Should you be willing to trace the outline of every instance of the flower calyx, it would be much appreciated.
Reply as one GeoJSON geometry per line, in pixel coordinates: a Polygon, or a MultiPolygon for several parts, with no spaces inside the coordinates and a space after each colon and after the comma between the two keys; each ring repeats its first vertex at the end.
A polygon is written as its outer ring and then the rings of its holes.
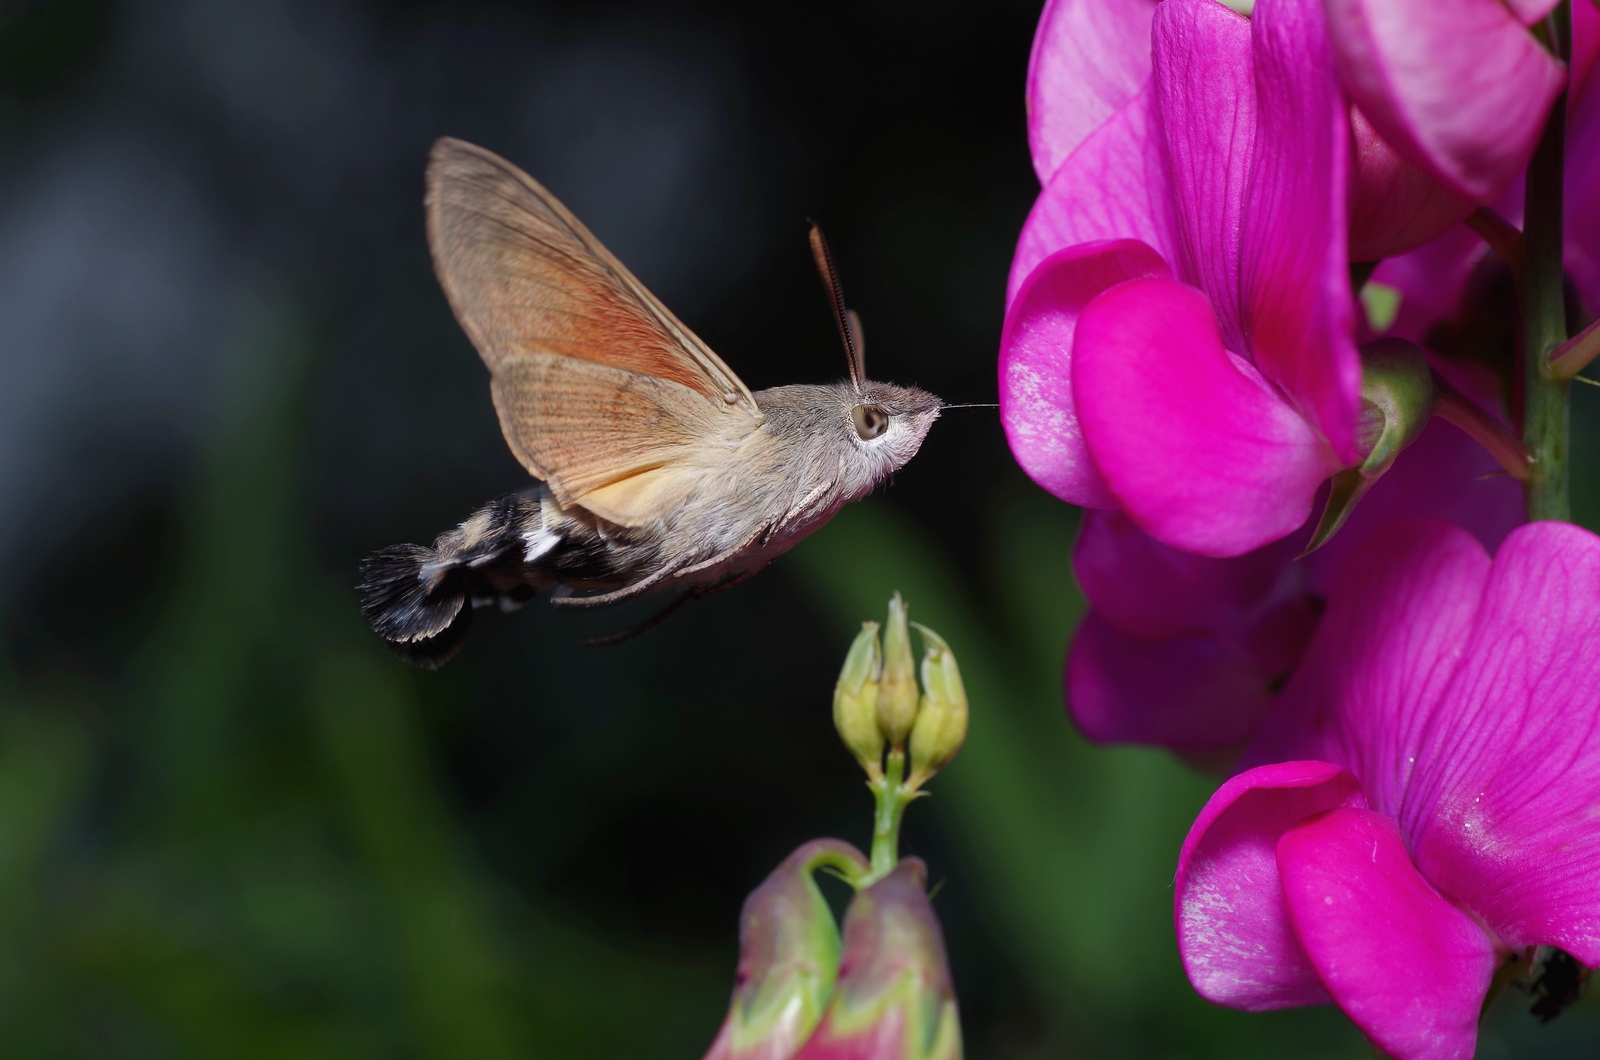
{"type": "Polygon", "coordinates": [[[1433,413],[1435,398],[1433,377],[1423,352],[1412,343],[1399,338],[1385,338],[1367,344],[1360,349],[1362,366],[1361,411],[1358,439],[1364,457],[1362,463],[1333,474],[1321,520],[1301,556],[1311,553],[1331,539],[1370,488],[1391,467],[1401,451],[1415,441],[1433,413]]]}

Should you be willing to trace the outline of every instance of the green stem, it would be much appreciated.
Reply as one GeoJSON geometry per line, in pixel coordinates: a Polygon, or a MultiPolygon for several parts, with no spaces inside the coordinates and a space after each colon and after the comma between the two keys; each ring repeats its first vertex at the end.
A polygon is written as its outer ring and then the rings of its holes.
{"type": "Polygon", "coordinates": [[[1480,1025],[1486,1020],[1496,1000],[1508,985],[1528,974],[1532,966],[1532,950],[1524,953],[1507,955],[1500,963],[1493,974],[1490,986],[1480,1006],[1479,1021],[1480,1025]]]}
{"type": "Polygon", "coordinates": [[[892,749],[887,756],[886,776],[868,782],[876,801],[876,808],[869,874],[858,886],[869,886],[888,875],[898,862],[898,845],[901,822],[905,808],[916,796],[901,785],[905,775],[906,755],[903,749],[892,749]]]}
{"type": "MultiPolygon", "coordinates": [[[[1534,457],[1530,476],[1524,483],[1529,519],[1570,520],[1568,455],[1569,439],[1569,382],[1556,378],[1550,363],[1551,354],[1566,338],[1563,259],[1563,179],[1566,97],[1565,92],[1554,101],[1542,135],[1527,172],[1520,284],[1523,351],[1523,439],[1534,457]]],[[[1571,26],[1569,0],[1564,0],[1550,16],[1549,31],[1554,53],[1565,62],[1570,54],[1571,26]]]]}

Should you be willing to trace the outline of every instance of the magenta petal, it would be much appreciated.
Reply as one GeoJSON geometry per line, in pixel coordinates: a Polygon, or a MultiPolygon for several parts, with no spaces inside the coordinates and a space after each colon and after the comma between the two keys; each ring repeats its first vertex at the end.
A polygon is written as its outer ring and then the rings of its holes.
{"type": "Polygon", "coordinates": [[[1456,641],[1462,662],[1417,756],[1419,764],[1400,817],[1419,866],[1429,879],[1479,916],[1512,948],[1538,943],[1560,946],[1586,964],[1600,964],[1600,739],[1600,537],[1568,524],[1543,522],[1517,529],[1503,544],[1490,572],[1472,635],[1456,641]]]}
{"type": "Polygon", "coordinates": [[[1390,0],[1327,0],[1328,19],[1342,79],[1350,96],[1390,145],[1464,196],[1479,202],[1491,201],[1526,165],[1542,128],[1547,109],[1565,84],[1565,68],[1545,50],[1501,0],[1434,0],[1428,3],[1395,3],[1390,0]]]}
{"type": "Polygon", "coordinates": [[[1261,374],[1278,385],[1321,433],[1345,467],[1360,462],[1355,433],[1359,408],[1360,362],[1352,336],[1354,314],[1346,254],[1347,111],[1333,77],[1320,0],[1260,0],[1252,17],[1259,128],[1241,239],[1242,304],[1251,355],[1261,374]]]}
{"type": "Polygon", "coordinates": [[[1042,192],[1023,226],[1006,288],[1008,306],[1031,271],[1049,255],[1076,244],[1117,239],[1138,240],[1155,249],[1165,260],[1172,261],[1172,223],[1162,149],[1156,138],[1152,91],[1148,83],[1133,99],[1086,141],[1056,172],[1042,192]]]}
{"type": "Polygon", "coordinates": [[[1395,824],[1382,814],[1363,809],[1334,809],[1288,829],[1277,844],[1277,862],[1291,922],[1302,947],[1334,1000],[1385,1054],[1400,1060],[1468,1060],[1474,1054],[1478,1013],[1495,969],[1492,941],[1474,921],[1439,895],[1412,865],[1395,824]]]}
{"type": "Polygon", "coordinates": [[[1437,518],[1469,531],[1490,554],[1497,549],[1506,536],[1526,521],[1525,503],[1520,483],[1501,472],[1498,464],[1477,441],[1446,421],[1434,417],[1417,440],[1402,452],[1391,469],[1375,484],[1334,538],[1304,561],[1307,585],[1326,597],[1341,583],[1344,569],[1372,536],[1404,518],[1437,518]]]}
{"type": "Polygon", "coordinates": [[[1205,635],[1143,639],[1118,631],[1091,609],[1076,631],[1067,657],[1065,677],[1067,710],[1078,728],[1094,743],[1131,743],[1163,746],[1183,753],[1238,748],[1248,742],[1276,697],[1274,683],[1281,675],[1268,670],[1238,648],[1205,635]]]}
{"type": "Polygon", "coordinates": [[[1206,292],[1215,308],[1224,345],[1239,352],[1246,348],[1239,308],[1239,228],[1244,195],[1249,179],[1256,122],[1255,88],[1252,67],[1250,21],[1212,0],[1168,0],[1159,6],[1152,30],[1153,77],[1174,202],[1179,277],[1206,292]]]}
{"type": "Polygon", "coordinates": [[[1210,556],[1234,556],[1287,535],[1306,519],[1317,487],[1339,464],[1315,431],[1264,382],[1251,366],[1223,349],[1209,304],[1199,291],[1173,280],[1145,279],[1118,285],[1093,300],[1079,318],[1073,353],[1073,390],[1084,437],[1094,461],[1117,500],[1138,526],[1165,544],[1210,556]]]}
{"type": "Polygon", "coordinates": [[[1095,610],[1120,631],[1145,639],[1215,633],[1242,640],[1255,620],[1297,589],[1296,579],[1285,576],[1302,543],[1289,539],[1233,558],[1215,559],[1165,546],[1140,530],[1122,512],[1086,512],[1073,552],[1073,569],[1081,588],[1095,610]]]}
{"type": "Polygon", "coordinates": [[[1568,90],[1569,134],[1573,115],[1579,104],[1588,94],[1591,75],[1600,56],[1600,3],[1572,4],[1572,34],[1568,90]]]}
{"type": "Polygon", "coordinates": [[[1076,245],[1055,254],[1035,268],[1007,312],[999,361],[1001,417],[1012,451],[1022,468],[1044,488],[1065,501],[1090,507],[1111,507],[1116,505],[1083,445],[1071,384],[1071,368],[1074,334],[1081,309],[1106,288],[1133,278],[1171,275],[1166,263],[1150,248],[1134,240],[1076,245]]]}
{"type": "Polygon", "coordinates": [[[1488,253],[1481,237],[1463,224],[1415,251],[1382,262],[1372,276],[1373,281],[1396,289],[1401,296],[1399,313],[1394,324],[1385,334],[1405,338],[1422,346],[1429,329],[1438,322],[1454,316],[1460,308],[1463,293],[1475,264],[1488,253]]]}
{"type": "Polygon", "coordinates": [[[1353,107],[1350,114],[1352,139],[1348,258],[1360,262],[1378,261],[1404,254],[1437,238],[1472,213],[1477,204],[1447,188],[1427,172],[1400,157],[1376,132],[1361,112],[1353,107]]]}
{"type": "Polygon", "coordinates": [[[1049,0],[1040,18],[1029,63],[1026,93],[1029,141],[1035,168],[1041,183],[1047,183],[1060,165],[1082,142],[1134,96],[1150,75],[1150,20],[1157,4],[1152,0],[1049,0]]]}
{"type": "Polygon", "coordinates": [[[1303,818],[1328,809],[1366,806],[1359,785],[1349,772],[1325,762],[1299,761],[1262,766],[1231,778],[1211,797],[1190,830],[1181,851],[1175,884],[1175,921],[1181,959],[1192,984],[1201,995],[1215,1002],[1254,1011],[1327,1002],[1327,995],[1292,930],[1279,881],[1277,849],[1280,835],[1303,818]]]}
{"type": "Polygon", "coordinates": [[[1463,530],[1442,522],[1416,519],[1393,525],[1378,533],[1345,566],[1311,646],[1245,760],[1247,764],[1294,758],[1316,758],[1344,764],[1360,778],[1372,807],[1397,816],[1422,753],[1420,749],[1476,613],[1490,562],[1481,545],[1463,530]]]}
{"type": "Polygon", "coordinates": [[[1560,0],[1502,0],[1505,4],[1517,17],[1523,25],[1530,26],[1550,13],[1560,0]]]}

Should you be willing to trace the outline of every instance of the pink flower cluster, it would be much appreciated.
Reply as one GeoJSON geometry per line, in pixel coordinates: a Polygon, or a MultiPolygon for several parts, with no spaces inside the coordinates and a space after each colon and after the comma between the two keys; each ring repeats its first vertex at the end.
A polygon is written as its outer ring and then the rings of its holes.
{"type": "Polygon", "coordinates": [[[1587,965],[1600,964],[1600,832],[1593,819],[1600,800],[1600,537],[1564,523],[1533,523],[1512,533],[1493,560],[1472,536],[1443,522],[1416,520],[1389,527],[1349,565],[1304,661],[1247,754],[1247,767],[1217,790],[1196,821],[1181,852],[1176,885],[1176,924],[1183,963],[1197,989],[1211,1000],[1255,1011],[1334,1000],[1385,1053],[1406,1060],[1471,1057],[1482,1005],[1497,967],[1537,946],[1555,946],[1587,965]]]}
{"type": "Polygon", "coordinates": [[[1160,0],[1049,0],[1027,74],[1030,145],[1043,190],[1018,239],[999,360],[1002,419],[1016,460],[1047,491],[1086,510],[1073,564],[1091,608],[1067,655],[1065,684],[1072,717],[1092,740],[1163,744],[1200,765],[1243,768],[1212,798],[1183,847],[1176,919],[1185,969],[1205,997],[1249,1010],[1334,1001],[1388,1054],[1405,1059],[1471,1056],[1478,1013],[1497,968],[1551,946],[1587,965],[1600,962],[1600,833],[1591,820],[1600,792],[1600,580],[1600,538],[1566,524],[1526,522],[1521,489],[1485,436],[1512,438],[1515,297],[1493,318],[1495,287],[1511,287],[1485,240],[1520,223],[1523,176],[1552,111],[1565,99],[1564,265],[1585,318],[1600,308],[1600,10],[1592,0],[1570,0],[1570,63],[1556,57],[1555,0],[1160,0]],[[1382,365],[1397,344],[1416,353],[1420,416],[1384,403],[1382,365]],[[1340,527],[1324,547],[1300,558],[1307,541],[1340,527]]]}

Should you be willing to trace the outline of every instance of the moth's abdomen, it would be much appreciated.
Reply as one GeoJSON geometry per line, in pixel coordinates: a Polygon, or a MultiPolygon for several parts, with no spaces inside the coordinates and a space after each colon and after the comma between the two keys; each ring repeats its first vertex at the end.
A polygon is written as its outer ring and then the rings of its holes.
{"type": "Polygon", "coordinates": [[[460,526],[439,536],[431,547],[409,544],[390,546],[369,556],[362,564],[363,612],[374,630],[408,661],[433,670],[448,660],[463,643],[474,608],[497,604],[501,610],[514,610],[539,593],[565,585],[567,593],[600,593],[637,586],[641,591],[653,585],[649,575],[660,566],[660,542],[649,533],[635,533],[619,527],[604,528],[596,518],[579,508],[563,511],[542,484],[534,489],[503,497],[478,510],[460,526]]]}
{"type": "Polygon", "coordinates": [[[557,582],[550,563],[562,538],[545,528],[538,493],[508,495],[484,507],[457,528],[439,536],[431,548],[412,544],[393,545],[369,556],[362,564],[362,611],[374,630],[408,661],[432,669],[444,664],[459,648],[470,624],[473,607],[495,603],[509,611],[557,582]]]}

